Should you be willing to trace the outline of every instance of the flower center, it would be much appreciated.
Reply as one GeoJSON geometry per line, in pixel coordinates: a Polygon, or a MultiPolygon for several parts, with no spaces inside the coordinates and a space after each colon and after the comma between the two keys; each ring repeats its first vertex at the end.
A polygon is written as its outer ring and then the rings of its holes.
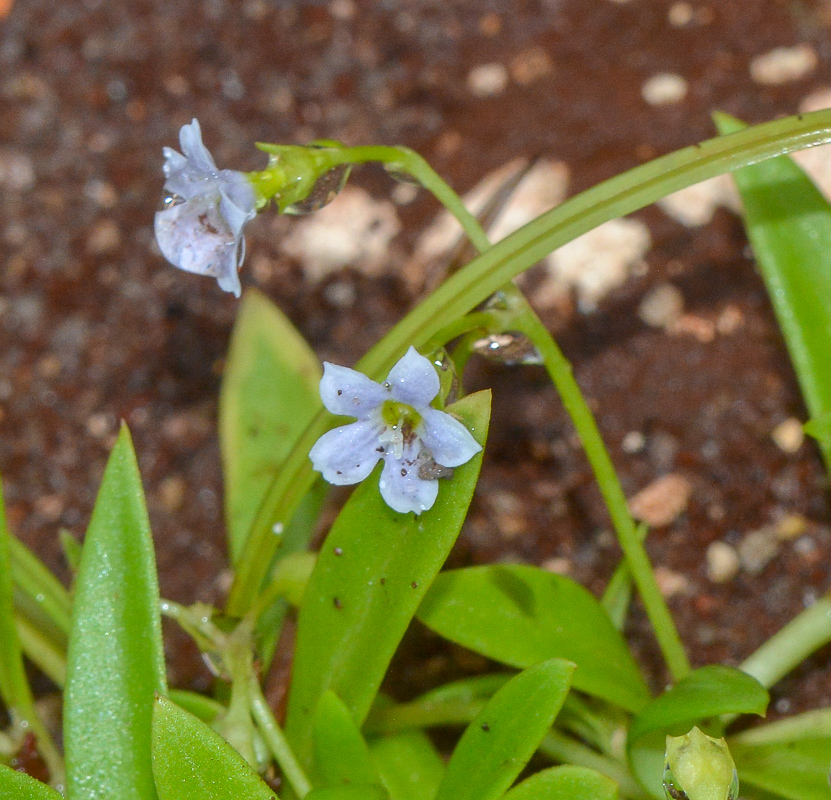
{"type": "Polygon", "coordinates": [[[379,437],[380,443],[391,448],[394,458],[401,459],[403,455],[404,445],[411,443],[416,436],[416,431],[422,423],[422,417],[409,405],[393,400],[386,400],[381,407],[381,417],[384,423],[384,428],[379,437]]]}

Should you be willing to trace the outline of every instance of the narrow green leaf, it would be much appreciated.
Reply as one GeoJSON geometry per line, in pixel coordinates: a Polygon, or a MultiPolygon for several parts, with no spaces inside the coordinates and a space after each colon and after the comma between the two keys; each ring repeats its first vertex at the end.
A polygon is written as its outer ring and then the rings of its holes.
{"type": "MultiPolygon", "coordinates": [[[[311,717],[323,693],[330,687],[344,702],[358,725],[367,713],[392,656],[415,611],[458,536],[477,481],[482,454],[456,469],[452,479],[442,482],[435,507],[419,516],[395,513],[384,502],[379,494],[377,472],[367,479],[353,493],[329,533],[305,593],[300,613],[286,728],[287,734],[302,762],[309,762],[311,717]]],[[[482,391],[455,404],[451,409],[465,422],[480,444],[484,444],[489,418],[490,394],[482,391]]]]}
{"type": "MultiPolygon", "coordinates": [[[[831,412],[831,206],[811,181],[790,157],[783,156],[737,170],[733,174],[743,201],[745,226],[794,366],[811,418],[824,418],[831,412]]],[[[720,133],[725,134],[741,131],[746,127],[741,121],[724,114],[715,114],[715,121],[720,133]]],[[[831,438],[820,437],[819,442],[827,468],[831,468],[831,438]]]]}
{"type": "Polygon", "coordinates": [[[31,692],[25,672],[15,621],[13,602],[13,590],[9,542],[11,538],[7,531],[4,498],[0,487],[0,643],[0,695],[17,719],[28,721],[33,712],[33,704],[31,692]]]}
{"type": "Polygon", "coordinates": [[[434,797],[444,773],[444,762],[428,736],[420,731],[409,731],[373,739],[369,741],[370,756],[384,786],[394,800],[421,800],[434,797]]]}
{"type": "Polygon", "coordinates": [[[349,710],[333,691],[328,691],[321,697],[313,723],[313,742],[315,783],[324,786],[355,785],[361,784],[372,785],[381,783],[370,757],[368,747],[360,731],[352,719],[349,710]]]}
{"type": "Polygon", "coordinates": [[[225,512],[232,564],[239,558],[259,506],[280,465],[298,437],[321,406],[318,391],[321,369],[316,356],[283,313],[261,293],[251,289],[244,295],[234,330],[220,395],[219,428],[225,478],[225,512]]]}
{"type": "Polygon", "coordinates": [[[831,756],[831,736],[773,745],[744,745],[730,741],[730,749],[736,764],[742,786],[752,785],[789,800],[829,800],[829,760],[831,756]]]}
{"type": "Polygon", "coordinates": [[[577,664],[574,687],[636,712],[650,700],[649,692],[625,642],[598,601],[583,587],[569,578],[529,566],[515,565],[497,565],[449,571],[441,574],[434,583],[417,613],[419,620],[441,635],[470,649],[508,665],[523,668],[547,658],[565,658],[577,664]]]}
{"type": "Polygon", "coordinates": [[[124,425],[109,459],[88,530],[76,584],[69,648],[64,720],[69,795],[74,800],[152,800],[155,796],[151,769],[150,736],[154,693],[164,693],[166,684],[159,611],[159,597],[152,541],[139,471],[128,430],[124,425]]]}
{"type": "Polygon", "coordinates": [[[156,700],[152,723],[152,738],[153,768],[159,800],[272,800],[277,797],[250,766],[226,741],[203,722],[164,698],[160,697],[156,700]]]}
{"type": "Polygon", "coordinates": [[[383,787],[369,785],[371,786],[356,786],[322,787],[314,789],[305,796],[304,800],[389,800],[389,796],[383,787]]]}
{"type": "Polygon", "coordinates": [[[504,795],[504,800],[618,800],[619,795],[617,785],[614,781],[592,769],[575,766],[559,766],[544,770],[531,776],[504,795]]]}
{"type": "Polygon", "coordinates": [[[551,659],[531,667],[514,677],[498,691],[464,733],[451,758],[434,800],[490,800],[501,797],[520,773],[554,720],[569,690],[574,665],[561,659],[551,659]]]}
{"type": "Polygon", "coordinates": [[[0,765],[0,800],[63,800],[63,796],[47,785],[25,774],[12,769],[4,765],[0,765]]]}
{"type": "Polygon", "coordinates": [[[213,698],[192,691],[172,689],[168,693],[168,698],[178,706],[192,714],[204,722],[211,724],[218,716],[227,713],[227,707],[213,698]]]}
{"type": "Polygon", "coordinates": [[[711,665],[694,670],[673,687],[645,707],[633,720],[627,742],[631,767],[636,776],[655,797],[663,798],[662,779],[666,735],[680,735],[688,732],[693,725],[707,718],[725,714],[753,714],[764,715],[769,699],[767,691],[752,677],[736,669],[727,666],[711,665]]]}

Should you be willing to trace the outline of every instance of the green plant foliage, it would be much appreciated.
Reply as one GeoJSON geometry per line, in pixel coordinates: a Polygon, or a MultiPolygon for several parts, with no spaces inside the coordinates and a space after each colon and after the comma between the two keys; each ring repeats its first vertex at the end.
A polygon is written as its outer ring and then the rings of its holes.
{"type": "MultiPolygon", "coordinates": [[[[743,201],[745,226],[799,380],[802,393],[812,418],[827,419],[831,411],[831,205],[790,157],[782,156],[736,170],[733,174],[743,201]]],[[[725,134],[744,130],[746,126],[738,120],[725,114],[715,114],[715,121],[720,133],[725,134]]],[[[831,438],[820,436],[819,440],[827,468],[831,466],[831,438]]]]}
{"type": "Polygon", "coordinates": [[[277,796],[261,779],[246,761],[220,736],[199,719],[160,696],[156,701],[152,721],[152,740],[153,768],[159,800],[275,800],[277,796]]]}
{"type": "Polygon", "coordinates": [[[630,764],[635,775],[656,798],[664,798],[662,783],[666,734],[677,735],[686,733],[693,725],[703,720],[723,714],[753,714],[764,715],[769,699],[768,693],[755,679],[736,669],[726,666],[712,665],[695,670],[643,709],[633,720],[627,742],[630,764]]]}
{"type": "Polygon", "coordinates": [[[321,406],[318,387],[322,372],[316,356],[283,313],[261,293],[249,289],[243,298],[232,338],[220,396],[220,436],[225,478],[225,512],[231,559],[234,564],[240,556],[258,508],[276,472],[300,434],[321,406]]]}
{"type": "Polygon", "coordinates": [[[504,800],[618,800],[619,795],[617,784],[609,778],[591,769],[575,766],[558,766],[541,771],[528,778],[504,795],[504,800]]]}
{"type": "MultiPolygon", "coordinates": [[[[424,595],[447,556],[458,535],[475,487],[481,462],[481,453],[455,471],[452,479],[443,482],[434,508],[418,516],[393,512],[381,498],[375,472],[355,490],[333,526],[321,550],[301,606],[286,727],[287,734],[302,762],[309,761],[311,718],[322,695],[330,688],[344,701],[357,725],[363,722],[393,654],[424,595]]],[[[463,398],[451,410],[465,422],[480,444],[484,444],[489,419],[490,393],[482,392],[463,398]]]]}
{"type": "Polygon", "coordinates": [[[828,782],[829,760],[831,756],[831,709],[818,709],[751,729],[730,738],[730,748],[745,787],[752,786],[767,790],[774,796],[794,800],[818,800],[829,796],[828,782]]]}
{"type": "Polygon", "coordinates": [[[381,785],[380,779],[371,760],[368,747],[344,703],[330,690],[321,697],[313,723],[314,783],[324,786],[359,785],[381,785]]]}
{"type": "Polygon", "coordinates": [[[0,765],[0,800],[63,800],[63,796],[47,785],[30,777],[24,773],[19,772],[4,765],[0,765]]]}
{"type": "Polygon", "coordinates": [[[550,659],[529,668],[514,677],[500,689],[468,727],[456,746],[434,800],[490,800],[501,797],[520,773],[556,717],[570,687],[575,665],[562,659],[550,659]]]}
{"type": "Polygon", "coordinates": [[[569,578],[529,566],[513,565],[496,565],[449,571],[441,574],[434,583],[417,613],[418,619],[444,637],[495,660],[521,669],[547,658],[565,658],[575,663],[574,687],[633,711],[642,708],[650,699],[649,692],[625,642],[598,601],[586,589],[569,578]]]}
{"type": "Polygon", "coordinates": [[[381,737],[369,741],[370,756],[382,783],[394,800],[421,800],[434,797],[444,773],[444,762],[429,738],[422,731],[409,731],[381,737]]]}
{"type": "Polygon", "coordinates": [[[154,694],[166,691],[166,685],[155,561],[141,481],[128,430],[124,425],[110,456],[87,533],[75,589],[72,627],[70,635],[64,721],[69,796],[74,800],[152,800],[155,796],[150,761],[150,729],[154,694]]]}
{"type": "Polygon", "coordinates": [[[383,788],[376,786],[342,786],[340,787],[324,787],[313,789],[305,796],[304,800],[389,800],[389,795],[383,788]]]}

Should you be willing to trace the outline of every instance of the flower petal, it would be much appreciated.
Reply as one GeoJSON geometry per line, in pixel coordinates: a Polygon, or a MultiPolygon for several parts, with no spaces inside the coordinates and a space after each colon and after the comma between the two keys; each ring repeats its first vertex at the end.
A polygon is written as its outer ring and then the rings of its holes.
{"type": "Polygon", "coordinates": [[[382,454],[379,450],[377,426],[365,421],[359,421],[332,430],[321,436],[312,448],[309,454],[315,470],[319,471],[328,482],[337,485],[348,485],[360,482],[369,475],[382,454]]]}
{"type": "Polygon", "coordinates": [[[438,482],[434,480],[424,480],[418,477],[418,467],[416,445],[411,445],[405,449],[403,459],[396,459],[389,455],[385,457],[385,461],[379,484],[380,492],[385,502],[394,510],[400,513],[413,512],[417,515],[431,508],[434,504],[438,494],[438,482]]]}
{"type": "Polygon", "coordinates": [[[236,236],[220,213],[218,206],[206,198],[198,198],[172,205],[155,215],[154,226],[157,242],[165,258],[174,266],[189,272],[211,276],[218,279],[221,287],[239,296],[240,288],[237,272],[240,258],[241,237],[236,236]]]}
{"type": "Polygon", "coordinates": [[[389,391],[363,374],[352,369],[324,362],[324,373],[320,383],[320,393],[323,404],[332,414],[355,417],[365,420],[369,418],[379,405],[389,398],[389,391]]]}
{"type": "Polygon", "coordinates": [[[390,385],[392,396],[395,400],[409,405],[419,411],[428,405],[435,398],[439,391],[440,385],[438,374],[429,359],[421,355],[411,346],[405,355],[397,362],[388,375],[387,381],[390,385]]]}
{"type": "Polygon", "coordinates": [[[439,464],[446,467],[455,467],[467,462],[483,448],[477,443],[468,429],[459,421],[447,413],[431,408],[425,408],[420,411],[424,422],[417,432],[424,445],[431,453],[434,460],[439,464]]]}
{"type": "Polygon", "coordinates": [[[217,174],[217,168],[210,153],[202,141],[201,128],[198,120],[194,118],[190,124],[181,127],[179,137],[182,151],[195,169],[207,174],[217,174]]]}

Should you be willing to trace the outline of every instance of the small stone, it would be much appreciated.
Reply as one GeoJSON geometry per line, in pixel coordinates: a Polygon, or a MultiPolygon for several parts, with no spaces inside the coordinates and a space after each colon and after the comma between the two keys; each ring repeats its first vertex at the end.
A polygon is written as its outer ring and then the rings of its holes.
{"type": "Polygon", "coordinates": [[[741,328],[744,323],[744,314],[740,308],[732,304],[726,306],[720,313],[716,321],[716,329],[719,334],[724,335],[729,335],[734,333],[741,328]]]}
{"type": "Polygon", "coordinates": [[[775,528],[771,526],[765,526],[757,530],[747,533],[738,545],[738,553],[742,567],[748,573],[754,575],[760,574],[771,560],[779,553],[780,543],[777,538],[775,528]]]}
{"type": "Polygon", "coordinates": [[[668,12],[667,19],[670,25],[674,27],[684,27],[690,24],[694,18],[694,10],[690,3],[684,2],[676,2],[670,8],[668,12]]]}
{"type": "Polygon", "coordinates": [[[628,454],[636,454],[642,452],[646,445],[646,437],[641,431],[629,431],[624,437],[621,443],[621,447],[624,452],[628,454]]]}
{"type": "Polygon", "coordinates": [[[788,418],[773,429],[771,436],[776,445],[784,452],[788,454],[794,454],[800,449],[804,441],[804,431],[801,422],[795,418],[788,418]]]}
{"type": "Polygon", "coordinates": [[[685,576],[666,567],[662,566],[657,566],[654,570],[655,578],[662,596],[667,599],[676,596],[686,594],[689,589],[689,582],[685,576]]]}
{"type": "Polygon", "coordinates": [[[112,252],[118,248],[121,242],[121,234],[117,225],[110,220],[103,220],[95,224],[87,238],[86,244],[86,248],[89,253],[93,255],[101,255],[112,252]]]}
{"type": "Polygon", "coordinates": [[[692,485],[687,479],[680,475],[672,473],[655,480],[629,500],[628,505],[630,512],[635,519],[646,523],[651,527],[664,527],[675,521],[686,509],[692,492],[692,485]]]}
{"type": "Polygon", "coordinates": [[[556,557],[542,561],[541,568],[549,572],[562,575],[569,575],[571,571],[572,565],[569,559],[562,557],[556,557]]]}
{"type": "Polygon", "coordinates": [[[35,172],[32,160],[22,153],[4,148],[0,153],[0,186],[10,191],[25,191],[31,189],[35,183],[35,172]]]}
{"type": "Polygon", "coordinates": [[[187,484],[184,478],[179,475],[172,475],[162,480],[159,486],[159,497],[162,504],[166,511],[173,512],[181,508],[184,500],[187,488],[187,484]]]}
{"type": "Polygon", "coordinates": [[[521,53],[511,61],[510,70],[511,76],[515,82],[521,85],[528,85],[538,80],[551,72],[553,65],[550,57],[547,51],[540,47],[534,47],[521,53]]]}
{"type": "Polygon", "coordinates": [[[469,72],[467,80],[468,87],[473,95],[480,98],[493,97],[502,94],[507,86],[509,78],[508,71],[504,64],[495,62],[476,66],[469,72]]]}
{"type": "Polygon", "coordinates": [[[781,47],[754,58],[750,64],[750,73],[753,80],[758,83],[765,85],[779,85],[801,79],[816,69],[818,62],[817,53],[811,45],[803,43],[792,47],[781,47]]]}
{"type": "Polygon", "coordinates": [[[667,331],[674,335],[691,335],[700,342],[705,344],[713,341],[715,337],[716,327],[714,322],[703,317],[689,313],[680,315],[668,328],[667,331]]]}
{"type": "Polygon", "coordinates": [[[64,502],[60,496],[56,494],[47,495],[37,498],[34,505],[36,513],[49,522],[55,522],[59,519],[64,509],[64,502]]]}
{"type": "Polygon", "coordinates": [[[684,305],[683,295],[677,287],[670,283],[661,283],[656,286],[644,297],[639,306],[638,313],[639,318],[648,326],[656,328],[667,328],[677,321],[683,311],[684,305]]]}
{"type": "Polygon", "coordinates": [[[709,545],[706,552],[707,574],[708,579],[714,583],[724,583],[731,580],[737,575],[741,564],[739,556],[735,548],[723,541],[715,541],[709,545]]]}
{"type": "Polygon", "coordinates": [[[683,100],[687,93],[688,89],[687,81],[681,76],[673,73],[659,73],[649,78],[641,88],[641,94],[646,103],[653,106],[674,104],[683,100]]]}
{"type": "Polygon", "coordinates": [[[793,541],[802,535],[807,530],[807,520],[802,515],[796,514],[787,514],[775,523],[775,535],[779,541],[793,541]]]}
{"type": "Polygon", "coordinates": [[[111,415],[106,412],[99,412],[91,415],[88,420],[86,426],[87,432],[95,438],[100,439],[104,438],[110,433],[114,426],[114,421],[111,415]]]}

